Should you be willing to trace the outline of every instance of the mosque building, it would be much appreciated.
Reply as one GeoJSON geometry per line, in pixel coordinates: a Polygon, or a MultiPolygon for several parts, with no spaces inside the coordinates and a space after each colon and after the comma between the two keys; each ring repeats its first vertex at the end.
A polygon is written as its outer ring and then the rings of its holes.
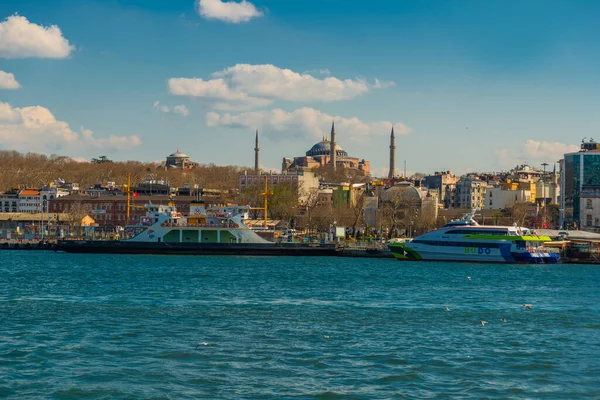
{"type": "Polygon", "coordinates": [[[199,164],[191,161],[189,156],[181,152],[178,148],[177,151],[173,153],[166,157],[166,160],[163,166],[167,168],[190,169],[195,167],[199,164]]]}
{"type": "Polygon", "coordinates": [[[348,169],[360,171],[365,175],[370,175],[370,165],[369,161],[355,157],[352,157],[336,143],[334,122],[332,124],[330,140],[326,138],[314,145],[311,149],[307,151],[305,156],[295,157],[292,159],[288,158],[284,158],[282,164],[282,172],[285,173],[329,166],[335,169],[348,169]]]}

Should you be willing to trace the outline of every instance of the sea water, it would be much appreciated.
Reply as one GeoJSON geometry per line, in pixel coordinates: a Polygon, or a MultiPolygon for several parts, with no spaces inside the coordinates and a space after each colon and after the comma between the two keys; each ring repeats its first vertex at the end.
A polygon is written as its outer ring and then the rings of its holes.
{"type": "Polygon", "coordinates": [[[390,259],[274,257],[105,256],[39,252],[0,251],[0,398],[104,399],[384,399],[391,398],[524,399],[600,399],[600,267],[580,265],[490,265],[416,262],[401,262],[390,259]]]}

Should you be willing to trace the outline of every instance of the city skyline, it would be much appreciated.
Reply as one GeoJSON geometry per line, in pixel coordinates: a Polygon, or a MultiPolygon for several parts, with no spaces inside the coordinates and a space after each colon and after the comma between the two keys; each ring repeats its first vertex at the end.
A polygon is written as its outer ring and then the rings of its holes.
{"type": "Polygon", "coordinates": [[[9,0],[0,7],[0,149],[60,154],[88,160],[103,153],[116,160],[158,161],[178,147],[198,162],[253,167],[256,129],[260,136],[260,163],[265,170],[278,170],[284,157],[302,156],[336,124],[337,143],[348,152],[371,162],[372,176],[388,176],[390,129],[394,128],[398,172],[406,160],[410,172],[449,170],[457,173],[506,170],[525,162],[537,168],[544,162],[553,163],[565,153],[577,151],[581,137],[593,137],[600,124],[600,118],[594,114],[599,58],[594,23],[600,4],[586,3],[576,7],[565,1],[476,2],[370,2],[275,0],[224,2],[220,0],[128,1],[113,2],[64,0],[19,2],[9,0]]]}

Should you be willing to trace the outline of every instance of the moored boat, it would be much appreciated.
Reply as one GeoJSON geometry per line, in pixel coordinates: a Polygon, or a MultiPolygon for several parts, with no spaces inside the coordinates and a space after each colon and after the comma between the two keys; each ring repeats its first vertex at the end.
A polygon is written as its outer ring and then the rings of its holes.
{"type": "Polygon", "coordinates": [[[265,240],[243,222],[248,218],[250,206],[238,206],[206,208],[201,200],[190,206],[190,214],[186,217],[179,213],[173,204],[165,205],[155,205],[150,203],[145,206],[147,213],[141,219],[139,224],[125,227],[119,238],[111,240],[60,240],[57,246],[57,250],[74,253],[160,254],[219,255],[279,255],[316,256],[337,255],[335,244],[307,243],[288,243],[265,240]]]}
{"type": "Polygon", "coordinates": [[[514,226],[481,226],[474,219],[475,209],[460,220],[450,222],[439,229],[416,237],[412,239],[396,239],[387,245],[397,259],[406,260],[457,261],[498,263],[557,263],[560,255],[550,249],[544,248],[543,244],[552,240],[546,236],[539,236],[527,228],[514,226]]]}

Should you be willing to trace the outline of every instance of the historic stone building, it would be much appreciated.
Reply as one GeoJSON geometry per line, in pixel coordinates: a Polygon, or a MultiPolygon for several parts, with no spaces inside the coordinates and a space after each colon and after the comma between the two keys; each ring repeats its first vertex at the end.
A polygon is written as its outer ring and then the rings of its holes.
{"type": "Polygon", "coordinates": [[[282,173],[330,166],[335,169],[350,169],[360,171],[365,175],[370,175],[370,165],[369,161],[356,157],[352,157],[336,143],[335,125],[332,122],[331,136],[331,140],[325,138],[311,147],[304,156],[283,159],[282,168],[282,173]]]}
{"type": "Polygon", "coordinates": [[[196,167],[198,164],[191,161],[189,156],[181,152],[178,148],[175,153],[173,153],[166,157],[166,161],[164,166],[167,168],[171,168],[188,169],[196,167]]]}

